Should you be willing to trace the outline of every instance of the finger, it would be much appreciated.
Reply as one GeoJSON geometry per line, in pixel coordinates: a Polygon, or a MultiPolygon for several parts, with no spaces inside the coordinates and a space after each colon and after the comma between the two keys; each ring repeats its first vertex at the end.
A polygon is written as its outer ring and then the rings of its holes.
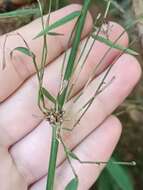
{"type": "MultiPolygon", "coordinates": [[[[38,87],[37,84],[36,77],[29,80],[19,89],[17,93],[12,96],[6,101],[1,105],[0,110],[1,118],[0,122],[1,126],[0,131],[2,135],[0,140],[7,146],[11,145],[23,137],[37,126],[41,121],[42,115],[37,105],[37,98],[36,96],[38,87]],[[32,115],[37,115],[41,117],[35,117],[32,115]]],[[[96,42],[94,45],[83,70],[80,75],[79,79],[73,93],[74,94],[82,88],[93,70],[102,58],[104,53],[110,48],[102,43],[96,42]]],[[[44,84],[47,89],[54,95],[58,92],[60,80],[60,76],[61,67],[64,55],[61,56],[51,64],[46,67],[45,73],[44,84]]],[[[112,29],[110,34],[111,40],[115,40],[123,31],[122,27],[115,23],[111,23],[112,29]]],[[[120,53],[113,49],[106,58],[102,64],[100,68],[100,72],[109,64],[110,64],[115,57],[120,53]]],[[[127,34],[125,33],[120,40],[120,44],[127,45],[127,34]]]]}
{"type": "MultiPolygon", "coordinates": [[[[109,75],[108,80],[115,76],[114,82],[96,98],[92,105],[80,122],[78,126],[71,132],[73,133],[67,132],[64,133],[64,140],[68,147],[72,149],[78,144],[98,126],[104,121],[106,117],[112,113],[121,103],[127,96],[135,85],[139,79],[141,72],[139,65],[134,57],[127,55],[123,55],[117,62],[114,66],[109,75]],[[128,73],[127,70],[128,67],[128,73]]],[[[47,163],[49,158],[49,154],[51,138],[51,128],[47,122],[43,121],[40,125],[27,136],[20,141],[12,147],[10,151],[14,160],[22,174],[25,176],[29,184],[37,180],[47,173],[47,163]]],[[[84,103],[90,98],[97,87],[100,81],[104,74],[101,74],[98,78],[93,81],[87,89],[85,93],[73,107],[70,102],[66,106],[70,105],[71,113],[66,119],[70,121],[65,121],[65,126],[72,126],[73,122],[71,120],[72,116],[77,115],[77,110],[79,110],[84,103]]],[[[64,159],[64,153],[62,148],[60,146],[57,164],[59,165],[64,159]]]]}
{"type": "MultiPolygon", "coordinates": [[[[121,132],[121,125],[119,121],[114,117],[110,117],[97,129],[92,132],[84,141],[75,148],[73,152],[83,161],[108,161],[119,139],[121,132]]],[[[105,165],[101,165],[85,164],[80,164],[78,161],[72,160],[72,164],[78,176],[79,180],[79,185],[78,190],[88,190],[97,179],[102,170],[105,165]]],[[[73,178],[74,177],[70,167],[67,161],[63,161],[65,162],[57,168],[56,178],[55,183],[55,190],[63,190],[65,187],[73,178]]],[[[30,190],[37,190],[39,189],[44,190],[46,186],[46,177],[45,177],[31,187],[30,190]]]]}
{"type": "Polygon", "coordinates": [[[23,190],[27,189],[27,185],[24,178],[19,173],[9,153],[5,148],[0,145],[0,188],[4,190],[14,189],[15,190],[19,190],[19,189],[23,190]]]}
{"type": "MultiPolygon", "coordinates": [[[[18,88],[28,77],[32,75],[35,71],[33,64],[30,64],[31,60],[31,58],[22,54],[18,52],[14,53],[12,61],[11,62],[10,53],[13,49],[17,47],[24,46],[24,44],[21,39],[17,36],[9,36],[6,45],[5,53],[6,63],[6,67],[4,70],[0,70],[0,84],[1,88],[0,95],[0,103],[4,100],[18,88]],[[5,85],[3,85],[3,80],[5,83],[5,85]]],[[[74,19],[74,20],[56,29],[55,28],[55,32],[64,34],[62,35],[64,36],[53,37],[55,36],[48,36],[47,41],[48,46],[48,50],[47,63],[51,62],[53,60],[58,56],[66,49],[67,49],[68,41],[70,34],[74,27],[76,19],[74,19]]],[[[40,32],[42,28],[41,23],[41,19],[38,19],[20,29],[19,29],[12,33],[20,33],[29,45],[32,51],[36,56],[37,63],[41,64],[40,63],[42,52],[43,42],[43,38],[39,38],[35,40],[32,39],[40,32]]],[[[53,23],[59,19],[65,16],[65,12],[67,15],[73,12],[81,9],[81,6],[79,5],[74,4],[61,9],[55,12],[51,13],[50,22],[51,23],[53,23]]],[[[92,21],[91,16],[92,15],[88,14],[83,31],[82,37],[86,36],[89,32],[90,31],[92,26],[92,21]]],[[[0,55],[1,59],[4,55],[3,54],[3,46],[5,39],[5,35],[0,38],[1,44],[0,51],[0,55]]],[[[46,17],[45,15],[45,19],[46,21],[46,17]]]]}

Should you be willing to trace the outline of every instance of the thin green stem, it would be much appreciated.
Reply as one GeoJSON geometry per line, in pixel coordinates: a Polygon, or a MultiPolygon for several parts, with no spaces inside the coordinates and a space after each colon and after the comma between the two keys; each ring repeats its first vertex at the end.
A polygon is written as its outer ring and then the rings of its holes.
{"type": "MultiPolygon", "coordinates": [[[[73,129],[75,128],[77,124],[79,124],[80,121],[86,113],[87,111],[90,107],[97,96],[97,95],[103,91],[104,90],[101,90],[102,85],[104,84],[105,80],[107,77],[114,64],[125,52],[125,49],[120,55],[116,57],[116,60],[115,58],[111,65],[110,64],[101,82],[98,87],[93,96],[82,108],[86,108],[85,109],[77,121],[73,126],[72,129],[73,129]]],[[[76,98],[76,102],[78,99],[79,98],[76,98]]],[[[132,43],[129,44],[129,45],[130,46],[132,43]]],[[[114,80],[114,77],[113,78],[114,80]]],[[[112,80],[111,81],[112,83],[112,80]]]]}
{"type": "Polygon", "coordinates": [[[69,152],[68,154],[68,149],[65,144],[61,137],[60,136],[60,140],[63,146],[65,154],[66,154],[66,157],[69,164],[75,177],[78,178],[77,174],[76,173],[75,168],[74,168],[70,159],[69,152]]]}
{"type": "MultiPolygon", "coordinates": [[[[40,109],[43,113],[45,113],[49,110],[48,109],[45,104],[45,101],[44,96],[42,92],[42,88],[44,75],[45,67],[48,53],[47,42],[46,35],[44,35],[43,38],[43,43],[42,56],[40,66],[39,73],[38,71],[37,75],[39,74],[38,78],[39,84],[39,90],[38,101],[38,105],[40,109]],[[42,102],[42,107],[41,104],[41,100],[42,102]]],[[[41,16],[41,21],[43,31],[45,29],[44,18],[43,19],[44,8],[39,0],[37,0],[38,3],[41,16]]],[[[46,24],[47,26],[49,23],[51,10],[52,2],[51,0],[49,1],[48,12],[49,12],[46,24]]]]}
{"type": "Polygon", "coordinates": [[[99,93],[103,92],[99,90],[101,89],[101,88],[105,81],[105,80],[107,77],[113,65],[114,64],[110,65],[103,78],[97,89],[92,97],[84,106],[84,108],[86,104],[87,106],[77,121],[73,126],[74,129],[76,125],[79,124],[80,121],[83,117],[92,104],[95,99],[99,93]]]}
{"type": "MultiPolygon", "coordinates": [[[[136,164],[136,162],[135,161],[127,162],[122,161],[124,162],[120,161],[111,161],[110,160],[110,164],[117,165],[131,166],[135,166],[136,164]]],[[[79,163],[84,164],[90,164],[101,165],[108,164],[109,162],[109,161],[105,162],[107,161],[103,162],[105,161],[85,161],[79,160],[78,159],[79,163]]]]}
{"type": "Polygon", "coordinates": [[[60,126],[56,125],[53,125],[52,128],[52,140],[51,145],[50,158],[49,163],[48,176],[47,181],[46,190],[53,190],[54,186],[54,182],[55,174],[56,167],[57,155],[58,151],[59,141],[57,137],[58,127],[60,126]]]}

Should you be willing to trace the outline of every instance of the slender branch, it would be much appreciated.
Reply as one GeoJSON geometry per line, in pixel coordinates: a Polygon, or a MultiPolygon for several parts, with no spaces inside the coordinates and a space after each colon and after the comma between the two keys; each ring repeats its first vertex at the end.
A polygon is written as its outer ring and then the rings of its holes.
{"type": "Polygon", "coordinates": [[[75,128],[77,124],[78,124],[85,114],[90,107],[97,96],[97,94],[100,92],[98,91],[102,92],[100,90],[102,86],[104,83],[104,82],[108,75],[113,65],[114,64],[110,65],[106,73],[105,74],[105,75],[102,80],[98,87],[93,96],[88,102],[88,105],[86,102],[87,106],[77,121],[73,126],[73,128],[75,128]]]}
{"type": "Polygon", "coordinates": [[[66,157],[69,164],[75,177],[78,178],[78,177],[74,168],[70,159],[69,152],[68,154],[68,149],[65,144],[63,140],[62,141],[62,137],[60,137],[60,140],[63,146],[65,154],[66,154],[66,157]]]}
{"type": "MultiPolygon", "coordinates": [[[[45,100],[42,90],[43,81],[45,69],[45,67],[47,59],[48,52],[47,43],[46,35],[44,35],[43,38],[43,43],[42,56],[40,65],[38,80],[39,78],[39,86],[38,101],[38,105],[40,109],[44,114],[48,111],[50,110],[46,107],[45,100]],[[42,102],[42,107],[41,104],[41,100],[42,102]]],[[[45,6],[43,9],[41,2],[38,0],[37,1],[39,6],[41,17],[41,22],[43,31],[45,27],[43,15],[45,6]]],[[[49,2],[49,6],[48,10],[49,12],[48,17],[46,23],[46,25],[48,25],[50,20],[50,15],[51,11],[52,1],[50,0],[49,2]]],[[[34,58],[33,62],[35,61],[36,64],[36,60],[34,58]]]]}
{"type": "MultiPolygon", "coordinates": [[[[127,162],[116,161],[112,161],[111,163],[110,161],[111,164],[120,165],[133,166],[137,165],[136,164],[136,162],[135,161],[127,162]]],[[[80,160],[78,161],[82,164],[94,164],[99,165],[108,164],[109,162],[107,161],[108,162],[100,161],[84,161],[80,160]]]]}
{"type": "MultiPolygon", "coordinates": [[[[78,125],[80,121],[86,113],[90,107],[97,96],[98,94],[102,92],[101,88],[105,81],[105,80],[113,66],[116,61],[124,54],[126,50],[124,50],[120,55],[116,57],[116,60],[115,58],[111,65],[110,64],[103,78],[96,91],[95,92],[95,93],[91,99],[83,106],[85,109],[84,111],[79,118],[75,124],[73,125],[72,130],[76,127],[77,123],[78,125]]],[[[129,44],[129,48],[133,43],[135,42],[132,42],[129,44]]],[[[77,100],[79,98],[76,98],[76,102],[77,100]]],[[[81,95],[82,94],[78,95],[81,96],[81,95]]],[[[113,78],[114,80],[114,77],[113,78]]]]}

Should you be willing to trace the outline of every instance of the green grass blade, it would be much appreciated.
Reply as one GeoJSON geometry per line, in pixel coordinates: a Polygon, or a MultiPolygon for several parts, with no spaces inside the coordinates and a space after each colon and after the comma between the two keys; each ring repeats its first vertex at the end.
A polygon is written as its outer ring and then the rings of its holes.
{"type": "Polygon", "coordinates": [[[112,178],[107,171],[107,169],[104,169],[104,170],[98,180],[97,185],[97,189],[100,190],[116,190],[114,189],[113,188],[113,187],[115,183],[114,183],[112,178]]]}
{"type": "Polygon", "coordinates": [[[78,188],[78,178],[76,177],[72,179],[66,187],[65,190],[77,190],[78,188]]]}
{"type": "Polygon", "coordinates": [[[75,60],[77,53],[77,52],[81,38],[81,34],[84,26],[84,23],[87,13],[90,3],[91,0],[86,0],[88,1],[84,1],[83,10],[82,8],[80,19],[79,17],[79,22],[78,22],[75,34],[74,41],[70,55],[67,65],[64,77],[64,80],[67,81],[69,80],[72,74],[73,69],[75,60]]]}
{"type": "Polygon", "coordinates": [[[80,16],[80,11],[76,11],[71,13],[70,14],[65,16],[65,17],[62,18],[50,25],[46,27],[45,28],[45,29],[40,32],[34,39],[44,35],[48,34],[49,32],[50,31],[65,24],[65,23],[69,22],[75,18],[79,16],[80,16]]]}
{"type": "Polygon", "coordinates": [[[39,9],[38,8],[34,8],[30,9],[31,8],[27,9],[22,9],[14,11],[3,13],[0,14],[0,20],[1,18],[5,18],[20,17],[32,15],[40,15],[39,9]]]}
{"type": "Polygon", "coordinates": [[[138,55],[139,55],[137,52],[131,49],[124,47],[120,45],[116,44],[108,39],[102,36],[99,36],[92,34],[92,37],[97,40],[100,41],[100,42],[105,44],[112,48],[122,51],[129,54],[137,56],[138,55]]]}
{"type": "Polygon", "coordinates": [[[33,58],[34,57],[35,57],[34,53],[29,50],[28,48],[24,47],[17,47],[11,51],[10,56],[12,57],[14,51],[18,51],[24,54],[33,58]]]}
{"type": "Polygon", "coordinates": [[[42,91],[43,95],[49,99],[49,100],[55,104],[56,104],[56,100],[55,99],[48,91],[48,90],[43,87],[42,86],[42,91]]]}
{"type": "Polygon", "coordinates": [[[72,48],[70,54],[67,65],[64,76],[64,80],[63,83],[67,83],[66,84],[62,92],[58,98],[59,104],[60,107],[62,108],[64,104],[66,96],[68,89],[68,84],[72,75],[75,61],[76,57],[80,42],[81,38],[81,34],[83,29],[86,17],[91,1],[92,0],[84,0],[83,8],[82,8],[79,19],[78,18],[77,26],[75,30],[75,36],[74,36],[72,48]]]}
{"type": "Polygon", "coordinates": [[[113,164],[110,162],[115,162],[117,161],[113,158],[112,158],[107,166],[107,170],[110,174],[116,183],[121,189],[122,190],[134,190],[132,182],[126,171],[119,165],[117,164],[113,164]]]}
{"type": "Polygon", "coordinates": [[[36,71],[38,79],[39,80],[40,80],[39,75],[39,70],[36,62],[36,58],[35,54],[31,51],[28,45],[24,39],[23,38],[24,44],[25,42],[26,47],[17,47],[10,52],[10,58],[11,56],[11,60],[14,52],[14,51],[18,51],[24,54],[25,55],[29,56],[30,58],[31,56],[32,62],[34,64],[36,71]]]}

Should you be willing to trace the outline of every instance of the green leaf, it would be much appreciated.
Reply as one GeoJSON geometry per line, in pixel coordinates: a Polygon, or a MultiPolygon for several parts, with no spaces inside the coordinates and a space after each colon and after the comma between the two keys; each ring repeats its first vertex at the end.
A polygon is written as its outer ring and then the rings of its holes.
{"type": "Polygon", "coordinates": [[[113,188],[113,187],[115,183],[113,183],[113,180],[107,171],[107,169],[104,169],[104,170],[99,178],[97,182],[97,186],[98,188],[96,189],[101,190],[116,190],[114,189],[113,188]]]}
{"type": "Polygon", "coordinates": [[[28,48],[24,47],[16,47],[16,48],[12,50],[10,54],[12,58],[12,56],[14,51],[18,51],[24,54],[33,58],[34,57],[35,57],[34,53],[29,50],[28,48]]]}
{"type": "Polygon", "coordinates": [[[34,8],[32,9],[22,9],[14,11],[3,13],[0,14],[0,18],[6,18],[17,17],[21,17],[31,15],[36,15],[34,14],[40,15],[39,9],[38,8],[34,8]]]}
{"type": "Polygon", "coordinates": [[[77,23],[76,24],[75,31],[75,35],[74,35],[72,47],[68,60],[64,75],[64,79],[63,82],[66,82],[67,85],[66,86],[61,94],[59,95],[58,100],[59,100],[58,102],[61,108],[62,108],[65,102],[68,89],[69,82],[72,76],[74,67],[77,54],[78,50],[80,44],[81,36],[85,22],[86,17],[88,12],[91,1],[92,0],[85,0],[83,4],[83,5],[80,16],[78,19],[77,23]]]}
{"type": "Polygon", "coordinates": [[[132,181],[125,170],[119,165],[117,164],[113,164],[110,162],[115,162],[115,160],[116,159],[112,158],[107,166],[107,170],[110,174],[118,186],[123,190],[134,190],[133,186],[132,181]]]}
{"type": "Polygon", "coordinates": [[[35,39],[41,36],[48,34],[49,32],[50,31],[56,28],[61,26],[77,17],[80,16],[80,11],[76,11],[74,12],[73,12],[68,15],[67,15],[64,17],[58,20],[52,24],[47,26],[48,27],[44,27],[46,28],[40,32],[34,39],[35,39]]]}
{"type": "Polygon", "coordinates": [[[42,89],[42,91],[43,95],[49,99],[49,100],[55,104],[56,104],[56,100],[55,99],[47,90],[47,88],[46,90],[43,86],[42,89]]]}
{"type": "Polygon", "coordinates": [[[137,56],[138,55],[139,55],[137,52],[131,49],[124,47],[120,45],[116,44],[108,39],[102,36],[97,36],[99,35],[92,34],[92,37],[97,40],[100,41],[100,42],[105,44],[112,48],[125,52],[129,54],[137,56]]]}
{"type": "Polygon", "coordinates": [[[78,186],[78,178],[76,177],[72,179],[68,184],[65,189],[66,190],[77,190],[78,186]]]}

